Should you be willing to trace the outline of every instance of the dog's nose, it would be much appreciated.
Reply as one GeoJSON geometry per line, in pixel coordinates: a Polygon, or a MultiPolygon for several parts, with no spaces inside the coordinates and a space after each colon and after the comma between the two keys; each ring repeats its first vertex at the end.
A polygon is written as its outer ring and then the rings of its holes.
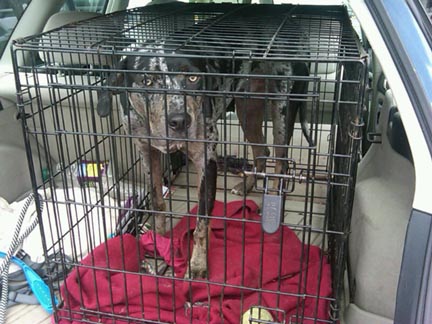
{"type": "Polygon", "coordinates": [[[172,129],[178,131],[183,131],[190,127],[191,123],[191,116],[187,113],[170,113],[168,116],[168,126],[172,129]]]}

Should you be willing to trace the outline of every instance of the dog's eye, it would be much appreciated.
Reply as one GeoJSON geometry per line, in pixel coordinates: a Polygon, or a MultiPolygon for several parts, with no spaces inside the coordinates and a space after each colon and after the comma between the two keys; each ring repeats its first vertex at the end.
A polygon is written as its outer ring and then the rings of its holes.
{"type": "Polygon", "coordinates": [[[145,81],[145,85],[147,86],[151,86],[153,84],[153,80],[149,78],[148,77],[145,81]]]}
{"type": "Polygon", "coordinates": [[[189,76],[188,79],[189,82],[193,83],[197,82],[199,78],[197,77],[199,76],[189,76]]]}

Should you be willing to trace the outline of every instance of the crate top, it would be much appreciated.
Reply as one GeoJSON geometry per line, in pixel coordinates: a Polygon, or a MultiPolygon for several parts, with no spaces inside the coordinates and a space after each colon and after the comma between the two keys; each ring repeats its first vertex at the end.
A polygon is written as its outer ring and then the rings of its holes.
{"type": "Polygon", "coordinates": [[[95,55],[138,55],[175,55],[223,58],[292,60],[291,59],[324,61],[357,60],[361,55],[359,44],[345,7],[341,6],[258,5],[220,4],[199,4],[171,3],[169,4],[148,6],[98,17],[67,25],[52,31],[23,39],[15,43],[14,48],[18,50],[33,50],[43,53],[59,52],[64,53],[75,53],[95,55]]]}

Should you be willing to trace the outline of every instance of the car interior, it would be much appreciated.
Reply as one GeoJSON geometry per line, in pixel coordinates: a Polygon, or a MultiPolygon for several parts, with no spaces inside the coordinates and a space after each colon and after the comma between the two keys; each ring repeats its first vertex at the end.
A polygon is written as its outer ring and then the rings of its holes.
{"type": "MultiPolygon", "coordinates": [[[[415,170],[409,142],[398,107],[393,97],[391,86],[392,82],[386,78],[379,61],[362,30],[360,22],[348,8],[352,22],[362,46],[368,57],[367,83],[365,91],[365,103],[362,111],[363,121],[360,160],[357,167],[348,242],[346,247],[347,259],[344,272],[343,293],[339,298],[339,319],[341,323],[352,324],[374,324],[393,323],[398,283],[406,232],[412,208],[415,186],[415,170]]],[[[4,46],[3,54],[0,60],[0,98],[1,102],[0,115],[0,196],[10,203],[22,199],[32,188],[32,184],[27,160],[29,156],[24,143],[23,122],[28,116],[18,113],[16,87],[9,41],[4,46]]],[[[99,17],[107,13],[129,9],[135,6],[157,5],[158,0],[148,4],[140,1],[112,0],[91,0],[43,1],[33,0],[28,5],[16,27],[10,31],[14,39],[58,29],[65,25],[99,17]],[[37,17],[29,20],[27,15],[37,17]]],[[[335,80],[337,64],[319,64],[310,70],[311,76],[317,76],[323,80],[335,80]]],[[[38,138],[27,135],[26,141],[30,144],[31,150],[36,151],[45,145],[38,138]]],[[[54,145],[50,145],[52,155],[43,158],[56,164],[59,160],[59,155],[54,145]]],[[[325,93],[321,94],[321,100],[325,101],[326,93],[332,95],[336,83],[331,81],[325,93]]],[[[37,179],[43,179],[43,166],[34,168],[37,179]]],[[[331,117],[331,110],[328,116],[323,116],[320,120],[322,129],[331,117]]],[[[4,29],[8,18],[0,18],[0,30],[4,29]]],[[[43,64],[45,57],[40,53],[39,61],[43,64]]],[[[74,120],[66,120],[65,124],[73,124],[74,120]]],[[[26,8],[26,1],[18,1],[22,5],[26,8]]],[[[73,114],[65,114],[66,118],[73,118],[73,114]]],[[[296,131],[294,136],[301,137],[301,133],[296,131]]],[[[10,32],[2,32],[2,38],[10,32]]],[[[42,99],[50,101],[48,96],[42,99]]],[[[42,76],[39,82],[44,82],[42,76]]]]}

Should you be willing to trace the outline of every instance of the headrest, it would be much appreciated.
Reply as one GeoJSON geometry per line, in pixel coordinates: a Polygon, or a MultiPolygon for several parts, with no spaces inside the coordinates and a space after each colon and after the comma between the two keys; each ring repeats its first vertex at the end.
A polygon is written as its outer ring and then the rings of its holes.
{"type": "Polygon", "coordinates": [[[47,21],[42,31],[45,32],[64,26],[64,25],[96,17],[101,15],[101,14],[93,12],[69,11],[71,12],[59,12],[52,15],[47,21]]]}
{"type": "Polygon", "coordinates": [[[41,60],[49,64],[56,64],[65,66],[88,65],[109,65],[112,60],[108,57],[100,55],[77,54],[80,50],[92,48],[90,47],[101,40],[97,38],[97,27],[91,29],[91,22],[75,27],[77,36],[75,38],[76,44],[71,44],[71,39],[63,29],[54,30],[58,28],[81,21],[101,16],[101,14],[93,12],[87,12],[74,11],[70,12],[59,12],[51,16],[46,23],[43,32],[49,32],[41,37],[40,44],[42,49],[39,53],[41,60]],[[64,48],[76,53],[62,52],[57,50],[64,48]],[[79,49],[79,51],[74,51],[74,49],[79,49]]]}

